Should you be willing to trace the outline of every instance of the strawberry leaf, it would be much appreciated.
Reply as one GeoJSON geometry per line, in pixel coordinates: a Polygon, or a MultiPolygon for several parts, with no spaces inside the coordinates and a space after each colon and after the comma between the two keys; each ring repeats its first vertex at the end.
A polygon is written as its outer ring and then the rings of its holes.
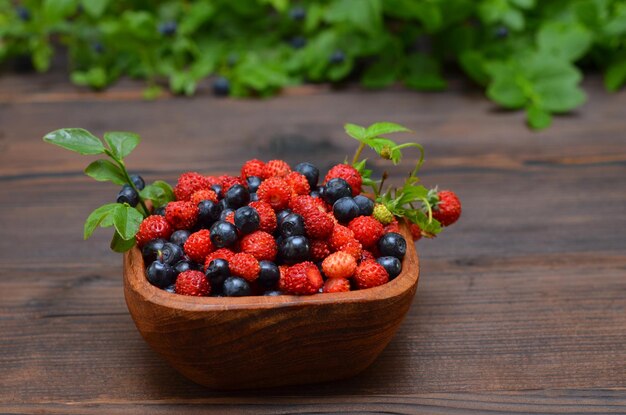
{"type": "Polygon", "coordinates": [[[392,133],[403,132],[412,132],[411,130],[401,125],[395,123],[389,122],[381,122],[370,125],[368,128],[367,126],[366,132],[368,137],[376,137],[392,133]]]}

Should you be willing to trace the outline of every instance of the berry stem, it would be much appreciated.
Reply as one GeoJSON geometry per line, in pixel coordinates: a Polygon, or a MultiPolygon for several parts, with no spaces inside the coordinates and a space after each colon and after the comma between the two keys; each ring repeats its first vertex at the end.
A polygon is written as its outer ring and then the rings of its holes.
{"type": "Polygon", "coordinates": [[[365,147],[365,143],[361,142],[354,155],[352,162],[353,165],[355,165],[358,161],[362,152],[365,147]]]}
{"type": "Polygon", "coordinates": [[[425,152],[423,146],[417,143],[404,143],[406,144],[399,145],[393,148],[392,151],[395,150],[399,150],[405,148],[409,148],[411,147],[418,148],[420,152],[420,156],[415,168],[414,169],[411,174],[411,177],[415,177],[419,171],[422,165],[424,160],[425,152]]]}
{"type": "Polygon", "coordinates": [[[105,149],[105,153],[119,166],[123,174],[126,181],[134,190],[137,193],[139,201],[143,211],[142,213],[144,218],[149,216],[150,212],[140,194],[140,192],[135,185],[129,175],[126,169],[123,161],[118,159],[115,155],[107,149],[105,149]]]}

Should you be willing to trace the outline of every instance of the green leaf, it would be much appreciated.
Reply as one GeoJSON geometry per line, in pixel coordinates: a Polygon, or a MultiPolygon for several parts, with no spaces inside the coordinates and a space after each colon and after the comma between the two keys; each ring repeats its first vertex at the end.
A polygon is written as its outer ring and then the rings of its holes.
{"type": "Polygon", "coordinates": [[[549,112],[535,106],[532,106],[527,109],[527,116],[528,124],[534,129],[542,129],[546,128],[551,124],[552,118],[549,112]]]}
{"type": "Polygon", "coordinates": [[[367,138],[367,129],[361,126],[355,124],[347,123],[343,126],[347,134],[352,137],[362,142],[367,138]]]}
{"type": "Polygon", "coordinates": [[[114,251],[120,253],[125,252],[129,250],[135,245],[136,241],[135,236],[127,240],[123,239],[116,230],[110,244],[110,248],[114,251]]]}
{"type": "Polygon", "coordinates": [[[607,90],[614,92],[618,90],[626,81],[626,57],[614,62],[608,66],[604,74],[604,84],[607,90]]]}
{"type": "Polygon", "coordinates": [[[514,79],[506,78],[496,78],[488,87],[487,92],[487,96],[501,105],[506,108],[514,109],[518,109],[524,106],[526,102],[526,98],[523,91],[514,79]]]}
{"type": "Polygon", "coordinates": [[[81,3],[82,6],[86,12],[86,13],[95,18],[98,18],[102,16],[107,7],[109,0],[82,0],[81,3]]]}
{"type": "Polygon", "coordinates": [[[77,0],[43,0],[43,14],[45,18],[46,22],[51,24],[56,22],[73,13],[77,6],[77,0]]]}
{"type": "Polygon", "coordinates": [[[566,112],[571,110],[582,104],[587,99],[585,94],[578,86],[565,82],[551,82],[549,83],[541,83],[535,85],[535,90],[539,97],[538,103],[542,108],[551,112],[566,112]]]}
{"type": "Polygon", "coordinates": [[[134,148],[138,145],[141,140],[140,136],[138,134],[130,132],[105,132],[103,138],[108,145],[112,152],[120,161],[131,153],[134,148]]]}
{"type": "Polygon", "coordinates": [[[509,2],[513,4],[519,8],[526,9],[531,9],[536,6],[535,5],[535,0],[508,0],[509,2]]]}
{"type": "Polygon", "coordinates": [[[110,181],[116,184],[121,185],[127,184],[125,176],[120,168],[109,160],[100,159],[93,162],[85,169],[84,173],[98,181],[110,181]]]}
{"type": "Polygon", "coordinates": [[[467,75],[480,85],[485,86],[488,84],[490,78],[485,68],[484,59],[482,54],[473,50],[469,50],[462,53],[459,57],[459,63],[467,75]]]}
{"type": "Polygon", "coordinates": [[[381,122],[370,125],[367,129],[366,133],[368,137],[377,137],[381,135],[386,135],[391,133],[404,132],[412,132],[411,130],[401,125],[395,123],[389,122],[381,122]]]}
{"type": "Polygon", "coordinates": [[[113,223],[117,231],[122,239],[127,240],[133,239],[139,229],[139,227],[143,219],[143,215],[136,209],[126,204],[118,204],[117,208],[113,212],[113,223]]]}
{"type": "Polygon", "coordinates": [[[84,225],[84,240],[88,239],[93,233],[95,229],[99,226],[106,227],[113,225],[112,218],[113,211],[120,205],[116,203],[112,203],[101,206],[93,211],[88,217],[84,225]]]}
{"type": "Polygon", "coordinates": [[[66,128],[54,131],[44,136],[43,140],[47,142],[84,155],[92,155],[104,153],[105,149],[101,141],[89,132],[80,128],[66,128]]]}
{"type": "Polygon", "coordinates": [[[152,201],[155,208],[157,208],[165,205],[169,202],[175,199],[174,193],[170,185],[163,181],[155,181],[155,182],[147,186],[142,190],[140,192],[141,197],[152,201]]]}
{"type": "Polygon", "coordinates": [[[405,84],[409,87],[414,89],[428,91],[436,91],[445,89],[447,87],[447,83],[442,77],[440,73],[440,65],[433,57],[422,54],[413,54],[407,60],[407,73],[404,79],[405,84]]]}
{"type": "Polygon", "coordinates": [[[585,27],[579,24],[570,24],[562,22],[548,22],[540,28],[537,34],[537,43],[540,50],[544,54],[562,58],[571,61],[575,61],[582,57],[589,49],[592,43],[592,35],[585,27]]]}
{"type": "Polygon", "coordinates": [[[382,27],[382,0],[360,0],[356,8],[353,0],[336,0],[330,4],[326,14],[326,20],[332,23],[348,23],[367,33],[375,33],[380,31],[382,27]]]}

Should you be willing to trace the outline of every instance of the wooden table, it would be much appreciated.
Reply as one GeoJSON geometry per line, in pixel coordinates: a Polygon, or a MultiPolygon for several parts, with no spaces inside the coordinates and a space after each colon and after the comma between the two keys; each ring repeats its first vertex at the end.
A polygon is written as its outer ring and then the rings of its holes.
{"type": "Polygon", "coordinates": [[[302,88],[272,100],[244,101],[212,98],[207,92],[191,99],[167,97],[155,102],[142,102],[138,85],[125,82],[101,95],[80,91],[54,76],[0,77],[0,325],[0,413],[108,414],[229,412],[254,414],[350,412],[355,413],[626,413],[626,93],[607,95],[596,77],[584,84],[590,100],[578,113],[556,119],[553,128],[535,135],[523,127],[523,114],[499,111],[476,90],[457,83],[447,93],[422,94],[401,90],[367,92],[351,89],[339,92],[302,88]],[[366,372],[353,379],[334,383],[260,391],[221,392],[204,389],[181,377],[156,356],[141,339],[126,309],[122,292],[121,257],[108,250],[110,232],[99,231],[87,242],[82,240],[82,222],[94,207],[114,200],[116,187],[91,181],[80,172],[88,160],[41,142],[43,134],[59,127],[80,126],[99,134],[107,130],[132,130],[145,139],[128,163],[148,180],[163,178],[171,182],[185,169],[208,173],[230,172],[248,158],[284,158],[292,163],[307,159],[326,169],[354,148],[342,131],[343,122],[367,123],[383,120],[400,122],[417,130],[416,139],[428,149],[423,181],[457,190],[463,202],[463,219],[439,238],[418,242],[422,263],[420,285],[412,309],[392,343],[366,372]]]}

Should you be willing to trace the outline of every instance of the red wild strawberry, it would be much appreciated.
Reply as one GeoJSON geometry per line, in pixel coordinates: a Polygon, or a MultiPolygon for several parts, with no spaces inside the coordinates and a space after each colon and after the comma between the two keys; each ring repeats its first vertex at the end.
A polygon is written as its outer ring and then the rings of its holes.
{"type": "Polygon", "coordinates": [[[354,233],[350,229],[345,226],[339,224],[334,226],[333,231],[329,238],[329,243],[331,248],[335,251],[339,250],[342,246],[351,241],[355,240],[354,233]]]}
{"type": "Polygon", "coordinates": [[[310,192],[310,186],[305,176],[297,172],[290,172],[285,178],[285,180],[292,189],[295,194],[300,195],[308,195],[310,192]]]}
{"type": "Polygon", "coordinates": [[[462,210],[460,200],[454,192],[447,190],[437,192],[438,202],[432,212],[433,217],[440,222],[443,227],[448,226],[454,223],[459,219],[462,210]]]}
{"type": "Polygon", "coordinates": [[[151,215],[143,220],[136,235],[136,241],[139,248],[143,247],[144,244],[153,239],[161,238],[162,239],[168,240],[173,231],[170,225],[164,217],[159,215],[151,215]]]}
{"type": "Polygon", "coordinates": [[[259,261],[263,260],[274,261],[277,254],[277,246],[274,237],[269,233],[262,231],[256,231],[243,237],[240,242],[241,249],[242,251],[251,255],[259,261]]]}
{"type": "Polygon", "coordinates": [[[284,273],[281,273],[281,279],[279,283],[279,286],[281,290],[288,294],[301,295],[313,294],[317,293],[324,283],[322,276],[318,268],[311,262],[305,262],[298,263],[290,267],[284,273]]]}
{"type": "Polygon", "coordinates": [[[324,184],[330,180],[334,178],[340,178],[345,180],[350,186],[352,191],[352,195],[355,196],[361,193],[362,180],[361,176],[355,168],[347,164],[338,164],[333,167],[327,174],[324,180],[324,184]]]}
{"type": "Polygon", "coordinates": [[[241,176],[244,180],[251,176],[255,176],[263,179],[267,177],[266,170],[266,164],[262,161],[257,159],[253,159],[245,162],[241,170],[241,176]]]}
{"type": "Polygon", "coordinates": [[[190,199],[190,201],[196,205],[198,205],[201,201],[206,200],[208,200],[216,203],[218,202],[218,198],[216,193],[212,190],[208,189],[203,189],[195,192],[193,194],[190,199]]]}
{"type": "Polygon", "coordinates": [[[271,205],[265,202],[260,201],[249,202],[249,206],[254,208],[259,215],[260,219],[260,225],[259,229],[269,233],[273,233],[277,226],[277,220],[276,215],[271,205]]]}
{"type": "Polygon", "coordinates": [[[332,233],[335,224],[329,214],[314,209],[306,212],[303,216],[305,226],[305,230],[308,236],[312,239],[324,239],[329,237],[332,233]]]}
{"type": "Polygon", "coordinates": [[[166,208],[165,217],[175,230],[192,228],[196,223],[198,212],[198,206],[191,202],[181,201],[175,201],[167,204],[166,208]]]}
{"type": "Polygon", "coordinates": [[[210,187],[209,182],[206,177],[196,172],[186,172],[179,176],[178,182],[174,189],[175,196],[178,201],[189,201],[191,197],[196,191],[209,188],[210,187]]]}
{"type": "Polygon", "coordinates": [[[364,248],[368,248],[374,246],[383,234],[383,225],[371,216],[359,216],[351,221],[347,227],[353,232],[356,239],[362,244],[364,248]]]}
{"type": "Polygon", "coordinates": [[[267,178],[274,177],[284,177],[288,175],[291,171],[290,167],[285,161],[281,160],[270,160],[266,165],[266,172],[267,170],[266,176],[267,178]]]}
{"type": "Polygon", "coordinates": [[[225,260],[229,262],[235,254],[236,253],[231,250],[226,248],[221,248],[219,249],[214,251],[208,255],[207,256],[204,263],[206,269],[214,259],[221,259],[225,260]]]}
{"type": "Polygon", "coordinates": [[[221,178],[217,176],[205,176],[205,178],[209,186],[209,187],[215,185],[221,185],[221,178]]]}
{"type": "Polygon", "coordinates": [[[175,292],[178,294],[192,296],[207,296],[210,292],[210,285],[204,273],[194,270],[188,270],[179,274],[176,280],[175,287],[175,292]]]}
{"type": "Polygon", "coordinates": [[[323,288],[323,292],[326,293],[347,292],[350,291],[350,283],[347,279],[337,278],[329,278],[324,284],[323,288]]]}
{"type": "Polygon", "coordinates": [[[209,230],[203,229],[190,235],[184,245],[184,251],[191,260],[199,263],[203,263],[209,254],[215,250],[211,242],[209,230]]]}
{"type": "Polygon", "coordinates": [[[330,278],[348,278],[353,275],[357,267],[357,263],[354,257],[347,253],[339,251],[328,256],[322,263],[322,269],[325,275],[330,278]]]}
{"type": "Polygon", "coordinates": [[[234,224],[234,215],[235,211],[228,213],[224,219],[227,222],[234,224]]]}
{"type": "MultiPolygon", "coordinates": [[[[414,241],[421,239],[422,235],[422,231],[419,225],[410,222],[409,227],[413,240],[414,241]]],[[[395,231],[393,232],[398,232],[396,231],[395,231]]]]}
{"type": "Polygon", "coordinates": [[[257,279],[260,271],[260,267],[258,262],[255,257],[247,253],[242,252],[234,254],[232,258],[229,261],[229,265],[230,271],[232,275],[239,276],[250,282],[251,282],[257,279]]]}
{"type": "Polygon", "coordinates": [[[359,264],[354,275],[354,280],[358,289],[363,289],[370,288],[382,285],[388,282],[389,276],[384,267],[374,260],[367,260],[359,264]]]}
{"type": "Polygon", "coordinates": [[[360,242],[359,242],[355,239],[353,239],[340,247],[339,251],[347,253],[354,257],[357,261],[361,259],[362,251],[362,246],[360,242]]]}
{"type": "Polygon", "coordinates": [[[383,228],[383,232],[384,234],[392,232],[399,233],[400,233],[400,229],[398,221],[395,218],[394,220],[383,228]]]}
{"type": "Polygon", "coordinates": [[[316,261],[321,261],[325,258],[331,253],[329,247],[328,242],[325,240],[317,239],[313,239],[309,241],[310,248],[309,249],[309,254],[312,260],[318,262],[316,261]]]}
{"type": "Polygon", "coordinates": [[[229,189],[234,185],[238,184],[241,185],[246,186],[246,184],[244,180],[243,181],[241,177],[235,176],[221,176],[222,181],[221,182],[222,190],[221,188],[222,196],[224,196],[229,189]]]}
{"type": "Polygon", "coordinates": [[[376,258],[373,253],[367,250],[362,250],[361,258],[360,261],[362,262],[370,260],[376,261],[376,258]]]}
{"type": "Polygon", "coordinates": [[[287,208],[291,199],[291,192],[289,186],[283,179],[276,177],[270,177],[261,183],[257,191],[257,193],[259,200],[269,203],[275,211],[281,210],[287,208]]]}

